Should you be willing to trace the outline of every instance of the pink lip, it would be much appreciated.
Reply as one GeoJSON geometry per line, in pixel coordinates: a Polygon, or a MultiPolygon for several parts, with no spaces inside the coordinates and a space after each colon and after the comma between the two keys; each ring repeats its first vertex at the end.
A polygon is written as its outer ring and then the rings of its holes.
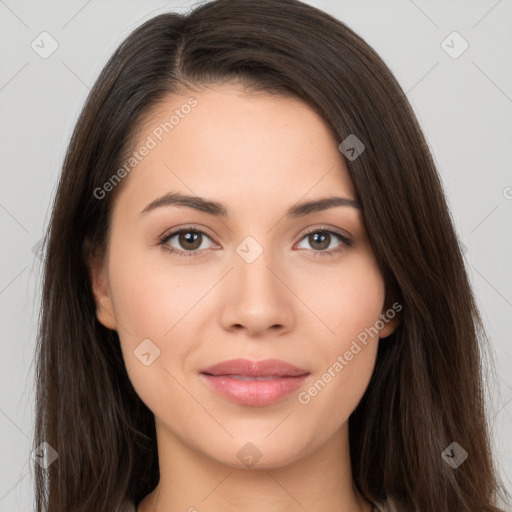
{"type": "Polygon", "coordinates": [[[236,359],[217,364],[201,371],[200,375],[212,389],[238,404],[253,406],[264,406],[275,402],[299,388],[309,375],[308,371],[280,360],[270,359],[259,361],[252,361],[245,359],[236,359]],[[235,377],[269,377],[276,376],[269,380],[240,380],[235,377]]]}

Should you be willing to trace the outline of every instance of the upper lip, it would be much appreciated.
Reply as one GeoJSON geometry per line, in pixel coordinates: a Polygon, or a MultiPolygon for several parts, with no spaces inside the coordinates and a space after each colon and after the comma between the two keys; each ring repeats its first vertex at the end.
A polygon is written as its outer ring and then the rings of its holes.
{"type": "Polygon", "coordinates": [[[308,374],[308,371],[286,362],[278,359],[267,359],[259,361],[253,361],[246,359],[231,359],[233,360],[224,361],[204,369],[200,372],[216,376],[225,375],[233,375],[261,377],[268,376],[298,376],[308,374]]]}

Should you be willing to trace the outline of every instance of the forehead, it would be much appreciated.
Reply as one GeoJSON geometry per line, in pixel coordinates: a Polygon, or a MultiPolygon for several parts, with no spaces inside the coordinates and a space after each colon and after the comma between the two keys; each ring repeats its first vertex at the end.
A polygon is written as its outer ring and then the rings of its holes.
{"type": "Polygon", "coordinates": [[[282,210],[298,200],[336,193],[355,199],[353,186],[336,141],[330,129],[313,109],[299,99],[245,90],[235,83],[210,86],[198,91],[186,91],[168,96],[149,113],[138,131],[130,150],[139,154],[133,162],[119,200],[141,211],[148,202],[168,191],[213,198],[237,210],[260,208],[282,210]]]}

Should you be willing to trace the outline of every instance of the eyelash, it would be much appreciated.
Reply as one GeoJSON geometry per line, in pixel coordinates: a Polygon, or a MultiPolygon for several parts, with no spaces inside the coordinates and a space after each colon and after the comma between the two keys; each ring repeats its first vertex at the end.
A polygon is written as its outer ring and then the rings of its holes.
{"type": "MultiPolygon", "coordinates": [[[[177,256],[190,257],[198,257],[202,256],[201,251],[185,251],[177,250],[167,245],[167,242],[176,235],[189,232],[200,233],[211,239],[211,237],[203,230],[190,226],[166,233],[163,237],[159,239],[158,245],[162,246],[163,250],[177,256]]],[[[331,228],[313,228],[304,233],[300,241],[301,241],[307,236],[313,233],[326,233],[338,237],[342,242],[338,248],[330,251],[313,251],[315,255],[332,257],[345,249],[345,245],[351,247],[352,243],[350,239],[340,232],[331,228]]]]}
{"type": "MultiPolygon", "coordinates": [[[[166,233],[163,237],[159,239],[158,245],[160,245],[164,251],[168,252],[176,256],[182,256],[186,258],[191,257],[199,257],[204,249],[200,251],[181,251],[170,247],[167,243],[171,238],[182,233],[189,233],[187,232],[200,233],[211,239],[211,237],[204,231],[193,226],[187,226],[187,227],[166,233]]],[[[300,241],[301,241],[309,235],[313,233],[326,233],[338,237],[342,242],[337,249],[332,249],[329,251],[317,251],[313,250],[315,257],[321,256],[319,257],[328,256],[333,257],[340,252],[345,250],[347,246],[349,247],[352,245],[352,241],[342,233],[331,228],[313,228],[304,233],[300,241]]]]}

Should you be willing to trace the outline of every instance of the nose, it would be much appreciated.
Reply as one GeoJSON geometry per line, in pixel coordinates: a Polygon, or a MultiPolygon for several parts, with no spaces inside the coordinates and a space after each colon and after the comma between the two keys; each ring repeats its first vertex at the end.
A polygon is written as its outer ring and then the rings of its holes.
{"type": "Polygon", "coordinates": [[[292,306],[293,295],[286,283],[286,278],[272,259],[270,251],[263,251],[261,255],[254,261],[250,263],[237,255],[234,259],[234,267],[225,280],[223,294],[223,304],[221,314],[221,322],[224,329],[232,332],[245,330],[247,336],[255,337],[260,336],[267,336],[271,334],[281,335],[293,328],[294,317],[292,306]]]}

